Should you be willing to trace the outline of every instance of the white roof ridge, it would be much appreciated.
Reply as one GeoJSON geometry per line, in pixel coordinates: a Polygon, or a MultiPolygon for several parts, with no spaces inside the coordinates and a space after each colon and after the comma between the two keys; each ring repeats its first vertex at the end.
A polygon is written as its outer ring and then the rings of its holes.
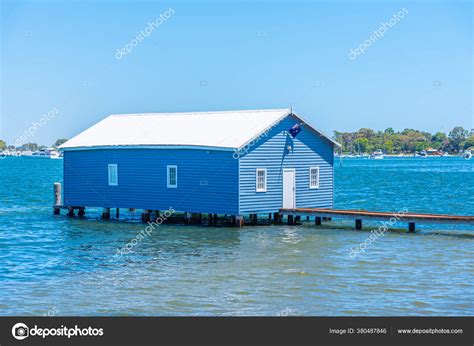
{"type": "Polygon", "coordinates": [[[137,116],[160,115],[180,115],[203,114],[211,114],[234,113],[246,113],[267,112],[290,111],[290,108],[276,108],[272,109],[268,109],[246,110],[235,110],[213,111],[202,111],[180,112],[156,112],[134,113],[127,113],[111,114],[107,116],[109,117],[132,116],[137,116]]]}

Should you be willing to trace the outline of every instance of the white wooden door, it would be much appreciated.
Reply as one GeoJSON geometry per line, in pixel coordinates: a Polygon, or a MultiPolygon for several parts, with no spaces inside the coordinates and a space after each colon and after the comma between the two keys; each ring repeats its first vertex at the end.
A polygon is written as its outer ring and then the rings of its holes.
{"type": "Polygon", "coordinates": [[[295,208],[295,170],[293,169],[283,169],[283,208],[288,208],[290,209],[295,208]]]}

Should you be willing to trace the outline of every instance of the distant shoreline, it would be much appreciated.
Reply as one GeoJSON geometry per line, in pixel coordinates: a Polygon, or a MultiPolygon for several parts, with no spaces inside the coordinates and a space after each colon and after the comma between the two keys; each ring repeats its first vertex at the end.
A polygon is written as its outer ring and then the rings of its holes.
{"type": "MultiPolygon", "coordinates": [[[[354,132],[345,132],[333,131],[332,139],[340,144],[340,148],[336,150],[339,154],[348,155],[366,155],[374,153],[378,151],[383,153],[384,156],[414,155],[425,150],[428,156],[459,155],[467,150],[474,151],[474,129],[468,130],[460,126],[457,126],[447,133],[441,132],[432,133],[407,128],[402,131],[396,131],[390,127],[382,131],[377,131],[367,128],[362,128],[354,132]]],[[[56,150],[59,146],[68,141],[66,138],[59,138],[50,147],[33,143],[26,143],[19,147],[8,145],[5,141],[0,139],[0,152],[32,152],[44,150],[56,150]]]]}

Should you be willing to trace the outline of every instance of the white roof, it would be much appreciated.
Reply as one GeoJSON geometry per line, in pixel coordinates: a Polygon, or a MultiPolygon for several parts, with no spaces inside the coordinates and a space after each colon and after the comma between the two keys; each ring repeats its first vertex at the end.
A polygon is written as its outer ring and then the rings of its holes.
{"type": "Polygon", "coordinates": [[[172,113],[118,114],[109,116],[60,146],[60,149],[103,147],[158,146],[191,146],[228,149],[240,148],[260,134],[273,126],[291,113],[291,109],[270,109],[268,110],[253,110],[206,112],[172,113]]]}

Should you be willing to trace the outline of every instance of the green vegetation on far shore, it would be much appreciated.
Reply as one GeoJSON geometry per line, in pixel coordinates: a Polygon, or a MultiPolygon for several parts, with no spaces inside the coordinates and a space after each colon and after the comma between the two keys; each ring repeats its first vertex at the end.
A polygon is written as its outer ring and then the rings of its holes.
{"type": "MultiPolygon", "coordinates": [[[[431,148],[440,151],[450,153],[458,153],[470,148],[474,147],[474,129],[468,130],[458,126],[452,129],[448,134],[441,132],[432,133],[411,129],[406,129],[400,132],[396,132],[392,128],[388,128],[384,131],[377,131],[366,128],[362,128],[355,132],[344,132],[334,131],[333,139],[342,145],[342,153],[370,153],[377,150],[381,150],[388,154],[403,153],[412,153],[431,148]]],[[[28,143],[18,148],[7,144],[4,140],[0,140],[0,150],[10,149],[13,150],[29,150],[33,151],[47,147],[34,143],[28,143]]],[[[52,146],[56,148],[68,140],[66,139],[58,139],[52,146]]]]}
{"type": "Polygon", "coordinates": [[[392,128],[388,128],[384,131],[376,131],[366,128],[362,128],[355,132],[342,132],[334,131],[333,139],[342,145],[341,151],[345,153],[370,153],[377,150],[381,150],[389,154],[394,153],[412,153],[430,148],[444,152],[453,153],[458,153],[466,149],[474,147],[474,129],[468,130],[458,126],[453,129],[447,134],[442,132],[438,132],[434,134],[427,132],[411,129],[406,129],[400,132],[396,132],[392,128]]]}

